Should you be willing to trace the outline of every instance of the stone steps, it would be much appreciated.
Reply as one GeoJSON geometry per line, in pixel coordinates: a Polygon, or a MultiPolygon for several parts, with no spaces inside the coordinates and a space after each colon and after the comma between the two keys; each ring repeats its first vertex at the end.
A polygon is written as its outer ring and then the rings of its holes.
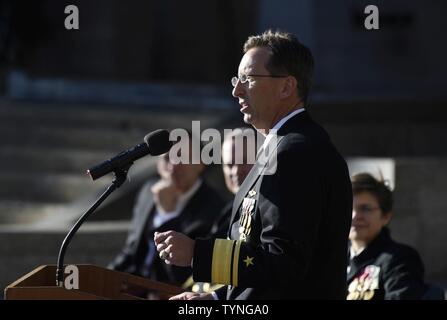
{"type": "Polygon", "coordinates": [[[19,130],[15,127],[0,127],[0,145],[4,146],[41,147],[45,147],[57,149],[74,148],[89,150],[115,150],[118,152],[135,144],[142,143],[145,133],[134,131],[132,132],[113,129],[70,128],[35,126],[30,130],[19,130]]]}
{"type": "Polygon", "coordinates": [[[98,180],[93,183],[87,175],[81,173],[77,174],[55,173],[45,172],[29,174],[30,173],[10,172],[0,172],[0,178],[1,183],[0,186],[0,199],[5,199],[15,201],[28,201],[44,203],[46,202],[55,203],[66,203],[75,199],[84,193],[93,192],[101,185],[105,188],[107,178],[98,180]]]}
{"type": "Polygon", "coordinates": [[[37,147],[33,146],[29,147],[19,146],[3,146],[0,150],[0,172],[16,172],[31,173],[42,172],[65,173],[77,174],[86,172],[85,170],[98,163],[113,156],[113,152],[105,151],[97,151],[81,149],[68,149],[45,147],[37,147]]]}
{"type": "MultiPolygon", "coordinates": [[[[195,111],[166,108],[154,108],[88,105],[44,104],[33,104],[0,100],[0,182],[0,224],[35,223],[45,221],[44,224],[49,225],[56,221],[69,226],[96,198],[111,182],[113,178],[111,174],[94,182],[85,174],[87,169],[141,142],[146,134],[156,129],[191,128],[191,120],[200,120],[202,129],[215,126],[215,123],[228,116],[228,110],[195,111]],[[64,219],[58,212],[65,212],[64,219]],[[82,208],[76,206],[82,201],[82,208]]],[[[129,175],[131,181],[115,193],[101,208],[115,201],[127,190],[132,193],[149,176],[154,173],[154,162],[149,157],[135,163],[129,175]]],[[[118,218],[129,217],[128,212],[112,212],[115,207],[110,205],[105,216],[118,218]]]]}
{"type": "MultiPolygon", "coordinates": [[[[110,129],[130,130],[141,129],[146,133],[159,128],[161,123],[167,128],[184,127],[186,122],[193,120],[200,120],[206,123],[213,122],[217,120],[215,116],[223,115],[224,116],[228,114],[228,110],[211,110],[207,112],[203,110],[191,110],[187,109],[179,111],[178,109],[161,107],[148,109],[133,106],[129,108],[113,106],[94,106],[74,105],[61,107],[57,105],[22,104],[18,107],[14,104],[6,102],[0,100],[0,127],[12,125],[20,127],[32,127],[36,126],[69,128],[110,129]]],[[[237,107],[234,112],[238,112],[237,107]]]]}
{"type": "Polygon", "coordinates": [[[11,225],[9,224],[25,225],[34,224],[49,217],[50,217],[56,213],[62,215],[67,209],[66,205],[60,203],[19,201],[13,201],[0,201],[0,225],[11,225]]]}

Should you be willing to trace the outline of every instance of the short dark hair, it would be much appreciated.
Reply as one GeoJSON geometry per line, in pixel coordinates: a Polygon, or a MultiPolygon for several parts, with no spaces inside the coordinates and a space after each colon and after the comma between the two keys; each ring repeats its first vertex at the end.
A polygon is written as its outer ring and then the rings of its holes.
{"type": "Polygon", "coordinates": [[[391,212],[393,205],[393,197],[392,192],[386,181],[382,179],[378,180],[369,173],[360,173],[355,175],[351,177],[353,194],[356,195],[363,192],[368,192],[375,196],[378,202],[382,212],[384,214],[391,212]]]}
{"type": "Polygon", "coordinates": [[[267,30],[260,35],[250,36],[245,43],[243,50],[245,53],[252,48],[259,47],[265,47],[271,50],[271,56],[265,68],[274,75],[287,74],[295,77],[297,81],[297,86],[298,94],[302,101],[306,104],[313,80],[314,60],[311,52],[306,46],[299,42],[296,36],[290,33],[278,31],[267,30]]]}

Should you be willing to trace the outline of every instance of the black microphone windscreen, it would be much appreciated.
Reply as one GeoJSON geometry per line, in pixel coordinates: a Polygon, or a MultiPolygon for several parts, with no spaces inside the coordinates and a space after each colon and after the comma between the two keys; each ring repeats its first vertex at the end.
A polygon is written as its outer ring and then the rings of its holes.
{"type": "Polygon", "coordinates": [[[155,156],[160,155],[169,151],[173,144],[169,139],[169,133],[167,130],[163,129],[159,129],[147,134],[144,138],[145,142],[149,148],[149,154],[153,156],[155,156]]]}

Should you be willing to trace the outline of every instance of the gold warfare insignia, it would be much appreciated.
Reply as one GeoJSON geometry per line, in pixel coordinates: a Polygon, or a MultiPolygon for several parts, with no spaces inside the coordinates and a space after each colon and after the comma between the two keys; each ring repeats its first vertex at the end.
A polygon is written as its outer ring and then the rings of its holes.
{"type": "MultiPolygon", "coordinates": [[[[241,215],[239,219],[240,228],[239,226],[240,239],[245,241],[248,235],[250,234],[251,230],[252,220],[252,216],[254,213],[254,211],[256,200],[252,198],[244,198],[242,205],[241,215]]],[[[257,193],[253,190],[249,191],[254,193],[255,194],[257,193]]]]}
{"type": "Polygon", "coordinates": [[[379,281],[380,267],[373,265],[369,265],[362,270],[357,277],[353,279],[349,285],[348,289],[348,293],[347,300],[371,300],[379,286],[379,281]]]}
{"type": "Polygon", "coordinates": [[[251,257],[247,256],[245,260],[242,261],[245,263],[246,263],[246,267],[248,267],[250,265],[254,265],[253,261],[254,257],[251,257]]]}

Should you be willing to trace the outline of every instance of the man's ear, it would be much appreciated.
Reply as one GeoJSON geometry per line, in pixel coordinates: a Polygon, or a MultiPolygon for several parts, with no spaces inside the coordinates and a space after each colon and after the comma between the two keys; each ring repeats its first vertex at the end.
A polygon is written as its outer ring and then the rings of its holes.
{"type": "Polygon", "coordinates": [[[283,84],[281,87],[280,97],[281,99],[285,99],[291,97],[296,91],[297,86],[297,82],[296,78],[292,76],[288,76],[283,82],[283,84]]]}

